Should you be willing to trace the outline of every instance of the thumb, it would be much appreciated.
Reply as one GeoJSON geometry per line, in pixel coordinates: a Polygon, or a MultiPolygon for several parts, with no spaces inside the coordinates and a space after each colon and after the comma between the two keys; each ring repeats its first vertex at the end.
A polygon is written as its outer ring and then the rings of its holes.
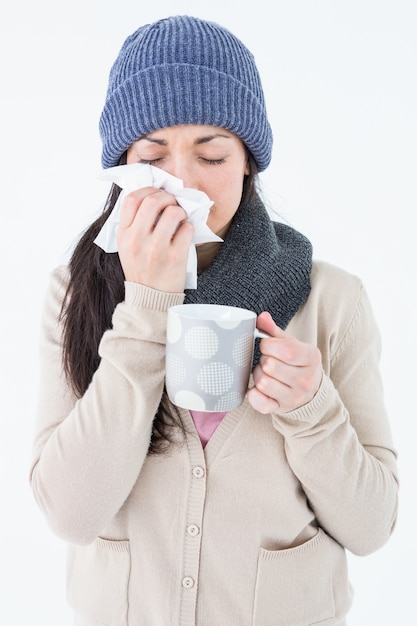
{"type": "Polygon", "coordinates": [[[257,319],[257,329],[268,334],[275,338],[282,338],[286,336],[286,332],[276,325],[269,312],[262,312],[257,319]]]}

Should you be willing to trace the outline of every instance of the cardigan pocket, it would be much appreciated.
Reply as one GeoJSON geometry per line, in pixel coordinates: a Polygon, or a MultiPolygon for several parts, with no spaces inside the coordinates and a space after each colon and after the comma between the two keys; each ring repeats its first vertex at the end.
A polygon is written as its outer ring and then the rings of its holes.
{"type": "Polygon", "coordinates": [[[83,618],[86,624],[93,624],[98,623],[104,626],[128,626],[128,590],[131,562],[129,540],[111,540],[99,538],[93,543],[86,546],[71,546],[68,561],[68,583],[67,592],[69,604],[79,616],[83,618]]]}
{"type": "Polygon", "coordinates": [[[300,546],[283,550],[272,551],[261,548],[259,553],[254,605],[253,626],[275,626],[279,624],[287,626],[304,626],[316,624],[339,624],[343,616],[346,598],[342,598],[341,607],[335,607],[335,597],[345,594],[341,590],[348,588],[346,560],[344,549],[319,528],[316,535],[300,546]],[[342,615],[335,616],[342,609],[342,615]]]}

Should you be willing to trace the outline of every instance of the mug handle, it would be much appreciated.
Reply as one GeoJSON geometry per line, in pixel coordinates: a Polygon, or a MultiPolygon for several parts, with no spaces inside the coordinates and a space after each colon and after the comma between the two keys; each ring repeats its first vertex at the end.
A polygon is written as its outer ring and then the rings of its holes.
{"type": "Polygon", "coordinates": [[[272,338],[272,336],[271,335],[258,330],[256,327],[254,333],[255,339],[258,338],[260,339],[265,338],[272,338]]]}

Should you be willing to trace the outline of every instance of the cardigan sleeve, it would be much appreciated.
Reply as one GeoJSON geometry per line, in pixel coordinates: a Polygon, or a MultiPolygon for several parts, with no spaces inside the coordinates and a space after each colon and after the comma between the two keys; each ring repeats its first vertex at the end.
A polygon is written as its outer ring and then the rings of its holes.
{"type": "MultiPolygon", "coordinates": [[[[288,461],[300,481],[319,524],[342,545],[357,555],[364,555],[379,549],[388,539],[396,522],[398,502],[398,484],[396,452],[393,446],[390,428],[384,404],[382,383],[379,369],[380,337],[366,292],[358,279],[354,278],[346,284],[339,286],[339,303],[336,314],[327,314],[327,319],[318,322],[318,327],[325,325],[328,330],[319,332],[321,347],[326,355],[324,362],[324,375],[320,388],[311,402],[289,413],[273,416],[274,426],[284,435],[288,461]]],[[[322,317],[326,318],[326,313],[322,311],[322,317]]]]}
{"type": "Polygon", "coordinates": [[[31,484],[37,502],[55,533],[71,543],[86,544],[94,540],[110,519],[117,513],[129,494],[141,470],[149,445],[153,419],[158,407],[163,390],[164,376],[166,313],[168,307],[183,301],[183,294],[166,294],[132,283],[125,284],[125,299],[114,311],[112,328],[105,332],[99,346],[100,364],[85,394],[77,400],[67,383],[62,366],[62,327],[59,318],[67,278],[66,269],[58,268],[52,275],[49,288],[46,295],[41,332],[40,359],[40,385],[36,431],[34,440],[31,484]]]}

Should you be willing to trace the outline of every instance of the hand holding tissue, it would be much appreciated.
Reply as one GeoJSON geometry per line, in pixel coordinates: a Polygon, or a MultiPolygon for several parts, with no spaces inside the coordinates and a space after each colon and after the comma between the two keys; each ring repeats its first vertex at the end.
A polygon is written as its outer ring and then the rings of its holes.
{"type": "Polygon", "coordinates": [[[107,252],[117,252],[117,230],[120,219],[120,209],[126,195],[138,189],[149,186],[164,190],[173,195],[178,203],[186,212],[188,221],[194,226],[194,236],[189,250],[187,264],[186,288],[193,289],[197,288],[197,263],[196,244],[223,240],[212,232],[207,225],[207,220],[210,208],[213,203],[204,192],[189,188],[185,188],[182,181],[176,177],[158,168],[148,164],[134,163],[135,164],[122,165],[106,169],[100,174],[99,178],[117,184],[122,190],[112,212],[93,242],[107,252]]]}

